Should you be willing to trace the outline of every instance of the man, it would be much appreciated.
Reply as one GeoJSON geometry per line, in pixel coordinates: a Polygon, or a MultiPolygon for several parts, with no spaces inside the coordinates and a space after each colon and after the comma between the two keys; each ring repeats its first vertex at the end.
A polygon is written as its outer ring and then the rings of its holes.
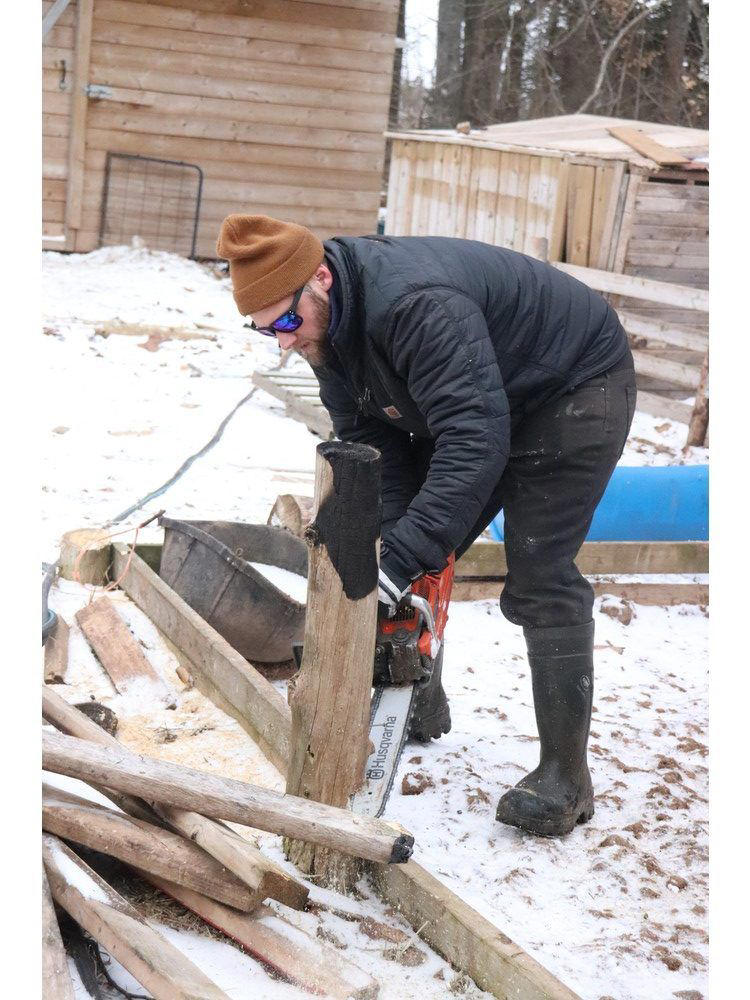
{"type": "MultiPolygon", "coordinates": [[[[321,242],[306,228],[261,216],[230,215],[222,225],[217,250],[229,263],[236,304],[262,334],[275,335],[281,348],[297,350],[313,367],[338,437],[375,446],[382,454],[383,511],[379,597],[393,606],[421,573],[442,570],[451,551],[459,557],[503,508],[508,573],[499,604],[506,618],[524,628],[541,749],[539,766],[500,798],[497,819],[540,835],[562,835],[593,815],[593,792],[586,756],[593,690],[593,590],[573,564],[597,505],[625,444],[636,401],[633,365],[625,334],[613,310],[598,294],[550,265],[500,247],[449,238],[346,237],[321,242]]],[[[451,718],[438,673],[419,705],[418,733],[425,739],[449,731],[451,718]]]]}

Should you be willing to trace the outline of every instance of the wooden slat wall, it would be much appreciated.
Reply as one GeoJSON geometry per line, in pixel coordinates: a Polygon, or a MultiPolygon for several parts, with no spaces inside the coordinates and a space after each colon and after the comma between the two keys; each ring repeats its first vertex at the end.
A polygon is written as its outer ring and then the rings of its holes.
{"type": "Polygon", "coordinates": [[[568,162],[562,158],[532,155],[454,144],[394,139],[389,180],[386,232],[391,235],[440,235],[476,239],[528,253],[536,252],[535,237],[547,237],[551,248],[562,246],[562,218],[559,194],[567,191],[568,162]]]}
{"type": "MultiPolygon", "coordinates": [[[[73,41],[77,1],[73,0],[44,40],[43,53],[45,72],[45,92],[55,94],[55,116],[43,115],[42,146],[43,199],[42,209],[43,235],[60,237],[64,235],[64,219],[67,185],[68,164],[67,160],[74,64],[75,55],[73,41]]],[[[44,247],[50,249],[61,249],[66,245],[60,240],[43,242],[44,247]]],[[[43,17],[48,11],[55,0],[43,0],[43,17]]]]}
{"type": "MultiPolygon", "coordinates": [[[[74,248],[83,252],[97,246],[106,151],[132,153],[197,163],[205,173],[197,248],[198,256],[214,256],[220,221],[233,210],[271,214],[307,225],[323,237],[372,232],[376,229],[398,3],[392,0],[180,0],[95,0],[89,82],[120,89],[132,102],[93,100],[88,106],[82,224],[74,248]]],[[[55,66],[66,46],[72,46],[74,21],[69,12],[50,37],[44,53],[44,125],[53,153],[64,156],[66,99],[57,90],[55,66]]]]}
{"type": "MultiPolygon", "coordinates": [[[[708,288],[709,186],[704,184],[678,184],[659,181],[648,181],[644,178],[639,185],[634,214],[624,257],[624,273],[700,288],[708,288]]],[[[688,310],[674,309],[634,300],[628,307],[641,318],[665,322],[689,329],[707,330],[708,314],[688,310]]]]}

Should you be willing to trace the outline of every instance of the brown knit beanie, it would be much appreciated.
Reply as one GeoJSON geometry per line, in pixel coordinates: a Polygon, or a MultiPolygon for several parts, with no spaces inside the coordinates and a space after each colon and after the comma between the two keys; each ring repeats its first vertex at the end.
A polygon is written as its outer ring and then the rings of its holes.
{"type": "Polygon", "coordinates": [[[226,217],[222,224],[217,244],[217,252],[220,257],[229,261],[235,302],[242,315],[251,314],[279,301],[292,294],[309,280],[323,261],[324,249],[320,240],[307,228],[261,215],[232,214],[226,217]]]}

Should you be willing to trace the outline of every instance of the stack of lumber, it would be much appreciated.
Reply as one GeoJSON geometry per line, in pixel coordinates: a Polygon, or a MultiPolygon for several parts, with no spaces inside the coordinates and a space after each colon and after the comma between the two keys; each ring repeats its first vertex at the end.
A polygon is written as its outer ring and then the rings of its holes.
{"type": "Polygon", "coordinates": [[[293,909],[305,909],[309,890],[222,821],[228,820],[328,847],[383,864],[408,860],[414,839],[395,824],[356,816],[347,810],[323,805],[133,753],[49,687],[43,686],[42,717],[58,731],[43,731],[43,766],[45,771],[79,780],[80,795],[58,786],[51,777],[43,788],[43,822],[45,988],[51,996],[73,996],[53,903],[60,907],[157,998],[201,997],[210,1000],[227,995],[147,922],[143,915],[98,874],[80,855],[81,848],[113,857],[147,882],[224,933],[281,976],[311,992],[338,997],[375,997],[378,985],[367,974],[263,904],[268,898],[293,909]]]}

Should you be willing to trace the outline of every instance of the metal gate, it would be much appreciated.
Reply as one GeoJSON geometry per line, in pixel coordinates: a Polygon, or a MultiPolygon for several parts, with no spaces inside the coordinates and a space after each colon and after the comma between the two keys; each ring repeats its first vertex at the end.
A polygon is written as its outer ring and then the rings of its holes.
{"type": "Polygon", "coordinates": [[[169,251],[194,258],[203,181],[203,174],[198,165],[137,155],[107,152],[99,234],[99,246],[128,244],[137,236],[150,248],[169,251]]]}

